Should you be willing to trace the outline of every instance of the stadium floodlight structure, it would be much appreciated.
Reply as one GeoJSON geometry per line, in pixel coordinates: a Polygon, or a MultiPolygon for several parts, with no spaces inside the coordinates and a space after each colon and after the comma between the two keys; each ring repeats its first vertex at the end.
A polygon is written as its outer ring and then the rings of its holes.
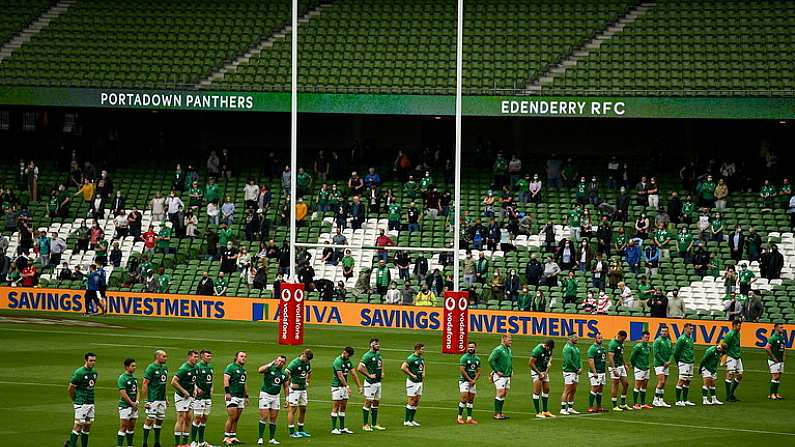
{"type": "MultiPolygon", "coordinates": [[[[454,209],[453,243],[451,248],[412,247],[408,246],[394,247],[381,247],[362,245],[332,245],[335,249],[342,248],[390,250],[394,251],[401,250],[412,252],[453,252],[453,291],[459,291],[460,269],[460,252],[458,248],[460,244],[461,220],[461,139],[462,117],[462,77],[463,55],[463,22],[464,0],[457,0],[456,73],[455,109],[454,184],[453,211],[454,209]]],[[[289,242],[290,248],[289,265],[290,279],[297,280],[296,261],[296,247],[313,248],[327,247],[327,244],[305,242],[297,243],[296,238],[296,224],[295,213],[297,202],[297,108],[298,37],[297,0],[292,0],[291,91],[291,136],[290,189],[290,229],[289,242]]]]}

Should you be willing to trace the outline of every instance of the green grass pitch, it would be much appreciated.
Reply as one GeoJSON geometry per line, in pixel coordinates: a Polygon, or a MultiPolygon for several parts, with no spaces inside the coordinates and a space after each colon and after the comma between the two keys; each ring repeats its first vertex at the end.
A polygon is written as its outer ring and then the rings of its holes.
{"type": "MultiPolygon", "coordinates": [[[[514,339],[514,381],[504,410],[512,419],[503,422],[491,419],[494,390],[485,377],[489,369],[486,365],[475,405],[479,426],[460,426],[455,423],[457,412],[457,356],[440,354],[440,333],[399,330],[374,331],[355,328],[308,326],[305,342],[315,353],[306,430],[314,436],[304,439],[288,439],[284,406],[279,421],[277,437],[285,445],[376,445],[383,447],[403,445],[444,446],[475,445],[574,445],[599,444],[612,446],[667,445],[795,445],[795,392],[795,378],[791,372],[784,374],[781,393],[792,399],[780,401],[766,400],[769,378],[763,351],[746,349],[744,354],[745,378],[737,393],[740,402],[717,407],[700,406],[700,378],[695,378],[690,396],[696,407],[561,417],[550,420],[534,419],[527,362],[530,349],[539,342],[539,338],[519,337],[514,339]],[[363,352],[371,335],[381,337],[386,370],[379,422],[388,428],[386,432],[361,433],[361,396],[355,391],[348,408],[347,425],[357,433],[342,437],[329,434],[331,362],[347,344],[356,348],[354,365],[363,352]],[[398,368],[417,341],[426,343],[427,378],[424,393],[416,418],[424,426],[410,429],[402,426],[405,399],[403,375],[398,368]]],[[[254,369],[282,352],[292,359],[301,348],[276,345],[275,325],[265,323],[201,321],[112,317],[87,320],[74,316],[14,313],[0,313],[0,359],[0,445],[61,446],[72,424],[72,409],[65,390],[70,373],[82,364],[82,353],[90,350],[98,354],[97,420],[91,431],[91,446],[113,446],[118,425],[116,379],[122,370],[121,362],[128,355],[137,359],[139,379],[157,347],[168,350],[170,371],[175,371],[189,349],[209,349],[214,352],[217,375],[215,403],[207,428],[208,441],[220,445],[225,417],[222,404],[222,370],[237,349],[249,352],[250,394],[257,396],[260,382],[254,369]]],[[[250,445],[256,443],[257,427],[256,399],[252,399],[242,418],[238,432],[241,440],[250,445]]],[[[550,405],[556,414],[562,385],[559,339],[553,359],[550,405]]],[[[484,365],[491,349],[499,342],[499,336],[474,334],[484,365]]],[[[170,406],[163,432],[164,446],[171,446],[175,412],[170,406]]],[[[584,412],[587,402],[587,375],[582,375],[575,407],[584,412]]],[[[666,401],[673,403],[673,383],[666,389],[666,401]]],[[[136,431],[136,445],[141,445],[141,418],[136,431]]],[[[592,341],[583,338],[580,342],[583,355],[592,341]]],[[[722,378],[718,390],[718,397],[723,400],[722,378]]],[[[609,385],[605,391],[605,402],[609,405],[609,385]]],[[[653,397],[653,377],[647,402],[653,397]]]]}

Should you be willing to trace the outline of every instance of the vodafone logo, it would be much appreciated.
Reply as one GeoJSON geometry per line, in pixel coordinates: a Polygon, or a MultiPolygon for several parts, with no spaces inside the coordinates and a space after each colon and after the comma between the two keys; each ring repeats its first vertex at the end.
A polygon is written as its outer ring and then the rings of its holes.
{"type": "Polygon", "coordinates": [[[291,298],[291,291],[288,289],[282,289],[281,292],[281,300],[285,302],[289,302],[291,298]]]}
{"type": "Polygon", "coordinates": [[[466,310],[468,307],[468,299],[464,297],[460,297],[458,301],[458,306],[461,311],[466,310]]]}
{"type": "Polygon", "coordinates": [[[450,311],[458,309],[462,311],[468,309],[468,299],[463,296],[457,299],[451,296],[446,298],[445,299],[444,306],[446,310],[450,311]]]}
{"type": "Polygon", "coordinates": [[[304,298],[304,293],[302,289],[296,289],[294,292],[294,298],[296,302],[302,302],[304,298]]]}
{"type": "Polygon", "coordinates": [[[456,299],[453,297],[447,297],[445,300],[445,309],[449,311],[451,311],[455,309],[456,303],[456,299]]]}

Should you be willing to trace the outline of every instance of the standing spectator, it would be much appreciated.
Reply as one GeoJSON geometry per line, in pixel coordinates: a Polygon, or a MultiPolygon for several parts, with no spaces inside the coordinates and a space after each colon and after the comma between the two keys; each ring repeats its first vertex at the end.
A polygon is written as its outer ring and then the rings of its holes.
{"type": "Polygon", "coordinates": [[[215,202],[207,202],[206,212],[208,219],[208,223],[214,225],[218,225],[220,222],[220,210],[218,206],[215,202]]]}
{"type": "Polygon", "coordinates": [[[330,170],[330,164],[323,151],[322,150],[318,152],[318,155],[313,164],[313,170],[319,182],[323,182],[327,181],[330,170]]]}
{"type": "MultiPolygon", "coordinates": [[[[56,267],[60,264],[62,256],[67,247],[66,242],[63,238],[61,238],[57,232],[53,232],[50,244],[50,252],[51,252],[49,264],[51,266],[56,267]]],[[[3,249],[0,245],[0,255],[3,255],[6,251],[7,247],[3,249]]]]}
{"type": "Polygon", "coordinates": [[[157,237],[157,248],[158,252],[165,254],[170,254],[170,244],[171,238],[173,234],[173,226],[172,222],[166,222],[164,226],[160,230],[157,237]]]}
{"type": "Polygon", "coordinates": [[[640,206],[647,206],[648,202],[648,194],[649,184],[646,177],[642,176],[639,182],[635,185],[636,200],[636,204],[640,206]]]}
{"type": "Polygon", "coordinates": [[[553,252],[556,244],[554,222],[551,220],[547,222],[547,223],[542,230],[543,235],[544,233],[545,247],[545,252],[553,252]]]}
{"type": "Polygon", "coordinates": [[[110,264],[114,267],[120,267],[122,259],[122,252],[120,249],[118,241],[114,241],[110,253],[109,260],[110,264]]]}
{"type": "Polygon", "coordinates": [[[41,231],[36,241],[37,249],[40,259],[40,263],[42,267],[42,270],[47,268],[50,264],[51,248],[51,240],[47,235],[46,231],[41,231]]]}
{"type": "Polygon", "coordinates": [[[530,292],[528,286],[525,285],[519,294],[517,302],[516,310],[528,312],[533,310],[533,296],[530,292]]]}
{"type": "Polygon", "coordinates": [[[577,185],[576,184],[575,197],[576,203],[579,205],[584,206],[589,203],[588,196],[588,186],[586,182],[586,178],[583,176],[581,176],[577,185]]]}
{"type": "Polygon", "coordinates": [[[345,255],[341,261],[343,269],[343,276],[347,282],[347,280],[353,277],[353,270],[355,262],[351,254],[351,250],[345,250],[345,255]]]}
{"type": "Polygon", "coordinates": [[[619,193],[616,197],[615,214],[615,218],[617,221],[626,222],[628,215],[628,210],[630,203],[630,197],[627,191],[625,186],[620,186],[619,193]]]}
{"type": "Polygon", "coordinates": [[[645,241],[648,237],[650,226],[650,222],[645,212],[642,212],[638,217],[635,223],[635,232],[636,230],[635,238],[639,238],[645,241]]]}
{"type": "Polygon", "coordinates": [[[400,231],[401,227],[401,220],[402,210],[400,205],[394,197],[390,197],[388,201],[387,209],[388,215],[388,229],[391,231],[400,231]]]}
{"type": "Polygon", "coordinates": [[[682,203],[680,199],[677,191],[673,191],[669,199],[668,198],[667,212],[670,218],[673,223],[677,224],[682,222],[682,203]]]}
{"type": "Polygon", "coordinates": [[[600,223],[597,230],[596,234],[597,244],[597,253],[606,256],[610,256],[610,249],[612,241],[612,229],[609,222],[605,216],[600,223]]]}
{"type": "Polygon", "coordinates": [[[728,186],[723,178],[720,178],[714,191],[715,201],[715,207],[719,210],[724,210],[727,205],[728,194],[729,196],[728,186]]]}
{"type": "Polygon", "coordinates": [[[122,211],[117,212],[113,221],[115,230],[114,239],[118,239],[123,238],[129,235],[129,224],[128,220],[126,216],[122,211]]]}
{"type": "Polygon", "coordinates": [[[516,304],[518,297],[520,285],[520,280],[515,269],[511,269],[508,275],[505,279],[504,284],[505,298],[516,304]]]}
{"type": "Polygon", "coordinates": [[[389,286],[389,291],[388,289],[385,295],[385,300],[384,300],[386,304],[400,304],[402,301],[402,297],[401,292],[397,288],[397,283],[394,281],[392,281],[389,286]]]}
{"type": "Polygon", "coordinates": [[[558,158],[556,154],[551,154],[550,159],[547,160],[545,164],[545,171],[548,183],[550,187],[558,189],[562,187],[562,161],[558,158]]]}
{"type": "Polygon", "coordinates": [[[491,292],[491,298],[498,301],[502,301],[504,298],[504,279],[501,273],[499,268],[495,268],[492,278],[489,284],[491,292]]]}
{"type": "Polygon", "coordinates": [[[612,155],[610,161],[608,162],[607,169],[608,176],[607,181],[607,186],[609,190],[614,190],[618,187],[619,169],[620,165],[615,155],[612,155]]]}
{"type": "Polygon", "coordinates": [[[649,244],[643,249],[644,257],[644,263],[646,267],[646,274],[650,277],[656,276],[659,267],[660,257],[660,249],[654,244],[649,244]]]}
{"type": "Polygon", "coordinates": [[[414,304],[417,293],[415,289],[413,288],[410,280],[406,280],[402,289],[401,290],[401,303],[404,305],[410,305],[414,304]]]}
{"type": "Polygon", "coordinates": [[[228,289],[228,281],[226,278],[225,273],[222,271],[218,273],[217,278],[213,281],[214,291],[214,296],[226,296],[228,289]]]}
{"type": "Polygon", "coordinates": [[[558,264],[554,260],[552,256],[548,256],[544,265],[544,268],[542,276],[543,280],[543,284],[550,287],[558,286],[558,276],[562,271],[558,264]]]}
{"type": "Polygon", "coordinates": [[[184,187],[185,177],[185,173],[182,169],[180,164],[178,163],[176,166],[175,174],[174,175],[172,185],[172,191],[182,191],[184,187]]]}
{"type": "Polygon", "coordinates": [[[570,228],[570,232],[571,236],[575,241],[579,240],[581,231],[580,224],[582,214],[582,210],[579,204],[574,207],[574,208],[567,212],[566,216],[564,220],[564,225],[568,225],[570,228]]]}
{"type": "Polygon", "coordinates": [[[561,242],[561,246],[558,252],[557,261],[561,269],[567,271],[573,269],[576,263],[576,252],[570,241],[564,238],[561,242]]]}
{"type": "Polygon", "coordinates": [[[563,296],[563,300],[564,304],[576,304],[577,298],[578,285],[573,271],[569,271],[566,279],[562,281],[563,296]]]}
{"type": "Polygon", "coordinates": [[[244,196],[244,201],[246,209],[257,209],[257,199],[259,195],[259,186],[255,182],[254,178],[249,177],[246,184],[243,188],[244,196]]]}
{"type": "Polygon", "coordinates": [[[140,237],[142,228],[142,222],[143,216],[137,207],[133,207],[131,211],[127,214],[127,218],[129,233],[129,235],[133,237],[135,241],[138,241],[140,237]]]}
{"type": "Polygon", "coordinates": [[[193,181],[188,191],[189,197],[189,207],[195,212],[202,204],[203,192],[198,183],[198,181],[193,181]]]}
{"type": "Polygon", "coordinates": [[[591,180],[588,184],[588,199],[589,203],[597,207],[601,202],[599,195],[599,184],[596,176],[593,176],[591,180]]]}
{"type": "Polygon", "coordinates": [[[758,261],[761,253],[762,241],[760,236],[756,231],[755,227],[751,226],[749,229],[749,233],[746,239],[747,253],[748,260],[752,262],[754,261],[758,261]]]}
{"type": "Polygon", "coordinates": [[[742,230],[741,225],[737,224],[733,233],[729,235],[728,244],[730,248],[731,254],[732,259],[738,262],[743,258],[743,252],[745,244],[745,236],[742,230]]]}
{"type": "Polygon", "coordinates": [[[622,281],[617,285],[620,292],[618,301],[619,305],[628,308],[635,308],[635,301],[632,290],[622,281]]]}
{"type": "Polygon", "coordinates": [[[38,202],[38,184],[39,168],[32,159],[25,169],[25,174],[27,178],[27,186],[29,195],[31,202],[38,202]]]}
{"type": "Polygon", "coordinates": [[[111,212],[115,214],[120,214],[124,213],[125,208],[125,203],[126,201],[120,189],[116,194],[111,203],[111,212]]]}
{"type": "Polygon", "coordinates": [[[636,238],[628,241],[627,246],[625,250],[625,258],[631,272],[637,274],[639,271],[642,255],[642,251],[640,245],[643,240],[636,238]]]}
{"type": "Polygon", "coordinates": [[[220,188],[216,183],[214,177],[209,177],[207,183],[205,186],[204,195],[204,199],[208,202],[212,202],[217,205],[220,200],[222,195],[220,188]]]}
{"type": "Polygon", "coordinates": [[[536,289],[535,296],[533,300],[533,312],[546,312],[546,297],[541,289],[536,289]]]}
{"type": "Polygon", "coordinates": [[[530,200],[530,193],[529,188],[530,182],[530,178],[529,174],[525,174],[524,177],[518,177],[515,183],[515,188],[517,192],[519,202],[523,204],[527,204],[530,200]]]}
{"type": "Polygon", "coordinates": [[[590,269],[592,277],[592,286],[600,290],[600,291],[604,291],[605,287],[605,279],[607,275],[608,271],[608,264],[604,261],[601,253],[597,253],[596,257],[591,261],[590,265],[590,269]]]}
{"type": "Polygon", "coordinates": [[[655,209],[659,208],[659,187],[657,181],[655,177],[651,177],[647,188],[646,193],[648,201],[648,206],[655,209]]]}
{"type": "MultiPolygon", "coordinates": [[[[375,244],[376,247],[385,247],[394,246],[395,242],[387,235],[385,233],[384,229],[379,229],[379,235],[376,239],[375,244]]],[[[378,259],[385,262],[388,261],[388,251],[384,248],[379,248],[376,254],[378,259]]]]}
{"type": "Polygon", "coordinates": [[[693,265],[696,273],[699,277],[703,278],[706,274],[707,270],[710,265],[710,254],[704,249],[703,243],[699,243],[695,252],[693,256],[693,265]]]}
{"type": "Polygon", "coordinates": [[[783,256],[779,251],[777,245],[773,244],[770,250],[769,260],[767,270],[767,280],[778,279],[781,277],[781,272],[783,268],[784,264],[784,260],[783,256]]]}
{"type": "Polygon", "coordinates": [[[745,321],[757,322],[763,316],[764,310],[764,306],[761,300],[760,296],[753,292],[749,292],[748,297],[744,305],[743,310],[743,317],[745,321]]]}
{"type": "Polygon", "coordinates": [[[776,204],[776,200],[778,192],[776,187],[771,183],[769,179],[765,179],[759,195],[762,203],[762,211],[772,211],[776,204]]]}
{"type": "Polygon", "coordinates": [[[737,300],[736,293],[731,293],[727,298],[724,303],[724,309],[727,322],[728,321],[733,321],[743,314],[743,307],[742,303],[737,300]]]}
{"type": "Polygon", "coordinates": [[[186,214],[185,213],[184,224],[185,232],[186,236],[192,239],[196,237],[196,232],[198,224],[198,219],[192,210],[188,210],[186,214]]]}
{"type": "Polygon", "coordinates": [[[428,283],[422,282],[420,292],[416,294],[415,299],[414,305],[419,306],[431,306],[435,305],[436,297],[435,293],[429,289],[428,283]]]}
{"type": "Polygon", "coordinates": [[[667,318],[683,318],[686,311],[684,301],[679,295],[679,291],[675,290],[671,292],[671,296],[668,300],[667,313],[667,318]]]}
{"type": "Polygon", "coordinates": [[[590,246],[587,239],[581,240],[581,245],[578,250],[576,261],[577,267],[580,272],[586,272],[589,268],[593,259],[593,255],[590,246]]]}
{"type": "Polygon", "coordinates": [[[364,182],[362,178],[357,175],[359,174],[355,171],[353,171],[347,183],[347,187],[349,192],[351,196],[360,196],[364,191],[364,182]]]}
{"type": "Polygon", "coordinates": [[[608,280],[608,284],[611,289],[617,288],[619,283],[623,281],[624,277],[623,268],[622,264],[619,258],[615,258],[610,261],[607,276],[608,280]]]}
{"type": "Polygon", "coordinates": [[[542,265],[538,259],[538,253],[533,253],[525,268],[525,278],[528,285],[533,286],[539,286],[544,270],[542,265]]]}
{"type": "Polygon", "coordinates": [[[710,222],[710,227],[711,239],[714,241],[720,242],[724,241],[724,228],[721,213],[717,212],[714,217],[710,222]]]}
{"type": "Polygon", "coordinates": [[[422,218],[422,214],[416,206],[415,202],[412,201],[407,211],[407,217],[408,229],[409,233],[416,232],[420,231],[420,222],[422,218]]]}
{"type": "Polygon", "coordinates": [[[428,272],[429,267],[427,258],[421,252],[416,258],[414,264],[414,269],[413,273],[418,283],[419,284],[424,282],[428,272]]]}
{"type": "Polygon", "coordinates": [[[561,170],[561,178],[565,187],[572,187],[575,183],[578,176],[578,171],[576,166],[573,161],[573,159],[569,157],[563,166],[561,170]]]}
{"type": "Polygon", "coordinates": [[[408,280],[410,277],[409,269],[411,264],[411,259],[407,251],[402,250],[398,250],[395,255],[394,262],[398,270],[398,278],[402,280],[408,280]]]}
{"type": "Polygon", "coordinates": [[[715,192],[716,186],[713,180],[712,175],[707,175],[706,179],[697,187],[697,191],[699,194],[700,203],[699,203],[701,207],[710,209],[715,207],[715,192]]]}
{"type": "Polygon", "coordinates": [[[542,183],[539,178],[538,174],[534,174],[532,181],[529,184],[529,201],[530,201],[536,204],[540,204],[542,200],[542,183]]]}
{"type": "Polygon", "coordinates": [[[365,208],[363,204],[362,204],[358,195],[353,195],[353,202],[350,207],[351,225],[354,230],[360,229],[365,219],[365,208]]]}
{"type": "Polygon", "coordinates": [[[382,259],[378,261],[378,266],[376,270],[376,289],[379,295],[384,296],[390,283],[392,282],[391,273],[389,269],[386,265],[384,260],[382,259]]]}
{"type": "Polygon", "coordinates": [[[149,225],[147,232],[143,233],[142,237],[144,244],[144,248],[143,252],[146,254],[153,254],[155,250],[155,247],[157,239],[157,234],[154,230],[154,225],[149,225]]]}
{"type": "Polygon", "coordinates": [[[196,295],[205,296],[213,296],[215,291],[213,280],[209,278],[208,273],[206,271],[202,273],[202,276],[197,286],[196,295]]]}
{"type": "Polygon", "coordinates": [[[433,219],[436,219],[440,213],[441,207],[441,197],[436,187],[434,187],[425,194],[425,211],[428,216],[433,219]]]}
{"type": "Polygon", "coordinates": [[[206,164],[207,172],[209,177],[218,177],[220,174],[220,160],[215,150],[211,150],[208,158],[206,164]]]}
{"type": "Polygon", "coordinates": [[[488,276],[489,268],[489,261],[485,257],[485,255],[483,251],[479,252],[479,256],[478,260],[475,265],[475,273],[476,281],[484,285],[488,276]]]}
{"type": "Polygon", "coordinates": [[[379,187],[381,184],[381,178],[379,174],[375,172],[375,168],[371,166],[368,170],[368,174],[365,176],[363,180],[366,187],[379,187]]]}
{"type": "Polygon", "coordinates": [[[158,191],[150,202],[150,208],[152,220],[154,222],[162,222],[165,218],[165,211],[166,207],[165,202],[166,199],[162,196],[160,192],[158,191]]]}
{"type": "Polygon", "coordinates": [[[234,225],[235,219],[235,206],[230,196],[226,196],[224,202],[221,207],[221,221],[229,226],[234,225]]]}
{"type": "Polygon", "coordinates": [[[651,317],[658,318],[667,318],[668,300],[667,296],[663,293],[659,287],[655,289],[653,296],[649,300],[648,305],[651,317]]]}
{"type": "Polygon", "coordinates": [[[737,283],[737,275],[734,266],[729,265],[723,275],[725,293],[728,294],[735,292],[736,287],[737,283]]]}
{"type": "Polygon", "coordinates": [[[310,193],[313,181],[312,176],[303,169],[305,168],[299,168],[296,177],[296,181],[297,195],[299,199],[306,195],[310,193]]]}

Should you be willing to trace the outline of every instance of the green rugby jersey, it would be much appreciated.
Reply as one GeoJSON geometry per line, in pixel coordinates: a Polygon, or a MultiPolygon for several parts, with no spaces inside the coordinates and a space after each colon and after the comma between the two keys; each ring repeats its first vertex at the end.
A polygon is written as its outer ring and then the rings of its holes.
{"type": "Polygon", "coordinates": [[[777,362],[783,362],[786,348],[786,341],[784,337],[776,333],[775,333],[770,337],[768,339],[768,344],[770,347],[770,354],[774,357],[770,359],[777,362]]]}
{"type": "Polygon", "coordinates": [[[203,394],[198,398],[205,400],[211,400],[211,396],[214,378],[214,365],[203,362],[199,362],[196,366],[197,379],[196,384],[197,388],[201,390],[203,394]]]}
{"type": "Polygon", "coordinates": [[[578,372],[581,368],[581,364],[580,351],[578,346],[574,344],[570,343],[566,343],[563,349],[563,364],[562,368],[564,372],[578,372]]]}
{"type": "Polygon", "coordinates": [[[342,356],[338,356],[333,362],[332,367],[332,372],[331,387],[338,387],[343,386],[338,376],[338,372],[341,372],[347,383],[348,379],[348,376],[353,368],[352,362],[348,359],[344,359],[342,356]]]}
{"type": "Polygon", "coordinates": [[[175,375],[178,379],[179,385],[187,391],[191,395],[194,393],[197,380],[197,377],[195,365],[191,365],[189,362],[184,362],[176,371],[175,375]]]}
{"type": "Polygon", "coordinates": [[[241,398],[246,398],[246,392],[245,388],[247,377],[246,370],[243,366],[239,365],[235,362],[228,364],[224,371],[224,374],[229,376],[229,387],[231,396],[241,398]]]}
{"type": "Polygon", "coordinates": [[[366,377],[366,381],[369,383],[380,383],[382,379],[383,367],[383,360],[380,351],[367,351],[362,357],[360,361],[365,367],[368,374],[375,375],[375,378],[366,377]]]}
{"type": "Polygon", "coordinates": [[[742,352],[740,346],[740,332],[735,330],[730,330],[724,337],[722,341],[727,347],[726,350],[726,354],[730,357],[737,359],[742,358],[742,352]]]}
{"type": "Polygon", "coordinates": [[[311,370],[311,366],[309,362],[305,362],[300,359],[300,357],[297,357],[288,364],[287,368],[286,368],[290,376],[290,381],[292,385],[297,385],[296,390],[305,390],[308,376],[311,370]]]}
{"type": "Polygon", "coordinates": [[[493,349],[488,359],[489,364],[494,372],[500,372],[504,377],[508,377],[512,376],[512,349],[501,344],[493,349]]]}
{"type": "Polygon", "coordinates": [[[474,380],[477,374],[477,370],[480,368],[481,362],[480,357],[474,354],[465,353],[465,354],[461,356],[459,362],[459,366],[464,368],[463,374],[461,374],[459,378],[459,382],[466,382],[470,380],[474,380]]]}
{"type": "MultiPolygon", "coordinates": [[[[134,375],[124,372],[119,377],[117,381],[117,386],[118,390],[125,390],[130,400],[134,402],[136,401],[138,393],[138,383],[137,379],[134,375]]],[[[120,397],[118,404],[118,408],[124,409],[130,407],[127,401],[120,397]]]]}
{"type": "Polygon", "coordinates": [[[712,346],[707,348],[702,357],[699,369],[705,369],[714,374],[717,370],[721,355],[717,350],[717,346],[712,346]]]}
{"type": "Polygon", "coordinates": [[[147,402],[162,401],[166,401],[166,386],[168,379],[168,369],[166,364],[159,364],[154,362],[147,366],[143,377],[149,382],[146,398],[147,402]]]}
{"type": "Polygon", "coordinates": [[[424,368],[425,362],[423,356],[412,353],[407,357],[406,362],[408,366],[409,371],[416,376],[416,380],[410,376],[407,376],[409,380],[416,383],[421,383],[424,378],[424,368]]]}
{"type": "Polygon", "coordinates": [[[604,373],[606,370],[606,362],[607,352],[603,345],[594,343],[595,344],[591,345],[587,352],[587,356],[589,359],[593,359],[595,371],[598,373],[604,373]]]}
{"type": "Polygon", "coordinates": [[[69,382],[75,386],[75,397],[73,403],[77,405],[89,405],[95,403],[95,387],[98,375],[94,368],[87,368],[84,366],[75,370],[69,382]]]}
{"type": "Polygon", "coordinates": [[[261,389],[261,391],[271,395],[280,395],[283,385],[288,378],[288,374],[284,368],[270,365],[263,374],[263,379],[261,389]]]}
{"type": "Polygon", "coordinates": [[[531,352],[531,357],[536,359],[536,368],[541,372],[546,372],[548,369],[549,361],[551,357],[551,351],[547,350],[543,344],[539,344],[535,346],[531,352]]]}
{"type": "Polygon", "coordinates": [[[633,346],[630,358],[630,362],[633,367],[639,370],[649,370],[649,359],[651,352],[651,348],[648,342],[639,342],[633,346]]]}
{"type": "Polygon", "coordinates": [[[655,340],[653,344],[654,356],[654,367],[664,366],[664,364],[672,361],[672,343],[669,337],[664,337],[660,336],[655,340]]]}
{"type": "Polygon", "coordinates": [[[621,342],[616,339],[612,339],[608,345],[608,353],[613,353],[614,357],[614,363],[615,367],[620,367],[625,365],[624,358],[624,347],[623,342],[621,342]]]}
{"type": "Polygon", "coordinates": [[[694,342],[692,338],[683,333],[677,340],[673,350],[673,358],[678,362],[689,364],[695,364],[694,347],[694,342]]]}

